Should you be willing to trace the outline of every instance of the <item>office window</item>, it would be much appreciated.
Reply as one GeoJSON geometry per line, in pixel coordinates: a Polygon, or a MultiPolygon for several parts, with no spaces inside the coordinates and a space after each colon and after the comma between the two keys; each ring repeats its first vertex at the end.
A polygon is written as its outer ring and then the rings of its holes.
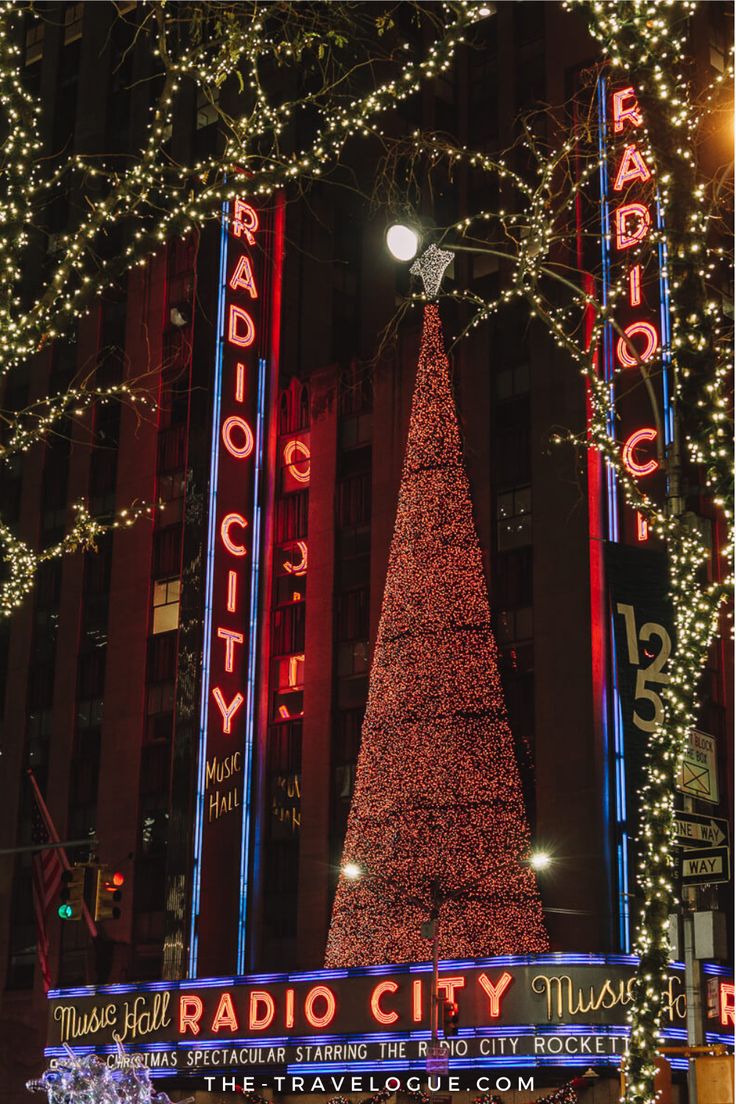
{"type": "Polygon", "coordinates": [[[25,64],[30,65],[42,58],[45,29],[44,23],[39,20],[35,23],[27,30],[25,40],[25,64]]]}
{"type": "Polygon", "coordinates": [[[153,619],[152,634],[156,634],[172,631],[178,629],[180,604],[181,582],[180,578],[172,578],[155,581],[153,588],[153,619]]]}
{"type": "Polygon", "coordinates": [[[532,539],[531,494],[531,488],[526,486],[498,494],[497,502],[497,535],[498,549],[501,551],[530,544],[532,539]]]}
{"type": "Polygon", "coordinates": [[[528,361],[503,369],[496,374],[495,380],[497,397],[502,400],[511,398],[520,395],[528,394],[530,387],[530,369],[528,361]]]}
{"type": "Polygon", "coordinates": [[[64,44],[67,45],[82,37],[82,33],[84,10],[84,2],[78,2],[67,5],[64,12],[64,44]]]}

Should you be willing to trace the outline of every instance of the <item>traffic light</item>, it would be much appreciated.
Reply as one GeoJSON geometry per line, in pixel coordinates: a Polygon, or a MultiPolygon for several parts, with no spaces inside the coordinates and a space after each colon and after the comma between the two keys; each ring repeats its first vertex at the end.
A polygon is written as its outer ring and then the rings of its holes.
{"type": "Polygon", "coordinates": [[[109,867],[100,866],[97,871],[97,880],[95,902],[95,920],[109,919],[118,920],[122,912],[119,905],[122,898],[122,890],[125,880],[124,875],[118,871],[112,871],[109,867]]]}
{"type": "Polygon", "coordinates": [[[70,869],[64,870],[61,875],[61,887],[59,893],[60,904],[57,909],[58,916],[63,920],[81,920],[84,897],[86,868],[82,866],[75,866],[70,869]]]}
{"type": "Polygon", "coordinates": [[[450,1037],[457,1034],[459,1019],[459,1007],[457,1001],[445,1000],[443,1003],[443,1032],[445,1037],[450,1037]]]}

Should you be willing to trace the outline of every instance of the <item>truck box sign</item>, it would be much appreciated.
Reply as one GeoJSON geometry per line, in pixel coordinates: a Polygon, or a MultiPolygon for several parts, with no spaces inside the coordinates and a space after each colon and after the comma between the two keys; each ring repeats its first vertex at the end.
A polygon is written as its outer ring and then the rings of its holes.
{"type": "MultiPolygon", "coordinates": [[[[425,1066],[430,1042],[429,1013],[432,975],[430,963],[280,975],[259,975],[220,979],[201,979],[50,991],[49,1057],[62,1055],[64,1046],[93,1048],[100,1054],[114,1055],[116,1038],[157,1068],[200,1076],[206,1071],[267,1072],[367,1071],[391,1061],[391,1068],[408,1070],[425,1066]]],[[[440,996],[459,1004],[460,1019],[458,1035],[444,1042],[452,1070],[488,1065],[617,1064],[626,1047],[627,1015],[633,996],[635,958],[628,956],[557,954],[443,962],[439,974],[440,996]]],[[[685,1028],[686,1002],[683,968],[674,963],[663,991],[663,1033],[679,1039],[685,1028]]]]}

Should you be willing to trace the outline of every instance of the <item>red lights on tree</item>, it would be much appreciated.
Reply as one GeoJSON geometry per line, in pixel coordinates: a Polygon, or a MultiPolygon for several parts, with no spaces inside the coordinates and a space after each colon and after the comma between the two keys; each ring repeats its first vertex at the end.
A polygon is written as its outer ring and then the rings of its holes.
{"type": "Polygon", "coordinates": [[[434,884],[439,905],[439,947],[441,958],[543,952],[548,945],[534,873],[524,862],[530,846],[518,771],[500,683],[486,586],[437,305],[425,306],[423,336],[397,512],[352,803],[342,861],[366,872],[357,880],[339,879],[326,952],[327,967],[426,960],[431,948],[419,931],[431,910],[434,884]]]}

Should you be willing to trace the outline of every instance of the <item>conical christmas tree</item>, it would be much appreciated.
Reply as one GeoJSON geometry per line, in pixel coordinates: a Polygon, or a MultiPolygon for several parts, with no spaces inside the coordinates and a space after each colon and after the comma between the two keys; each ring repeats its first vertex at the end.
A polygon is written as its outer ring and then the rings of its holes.
{"type": "Polygon", "coordinates": [[[419,932],[434,903],[439,903],[439,950],[443,959],[545,951],[548,945],[535,876],[526,862],[530,842],[514,748],[502,694],[488,600],[438,308],[433,303],[425,306],[423,335],[396,518],[353,797],[343,854],[343,870],[352,863],[362,874],[353,881],[340,874],[326,951],[326,967],[427,960],[432,946],[419,932]]]}

